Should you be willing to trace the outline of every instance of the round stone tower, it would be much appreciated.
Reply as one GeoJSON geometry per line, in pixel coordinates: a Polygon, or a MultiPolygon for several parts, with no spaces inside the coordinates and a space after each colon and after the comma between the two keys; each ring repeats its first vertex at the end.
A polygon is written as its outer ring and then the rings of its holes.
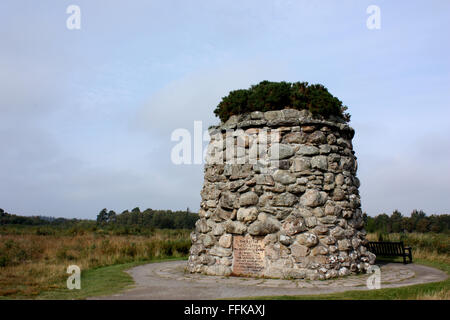
{"type": "Polygon", "coordinates": [[[210,129],[211,139],[205,166],[204,181],[199,219],[191,236],[192,245],[187,270],[212,275],[232,275],[289,278],[326,279],[366,270],[375,260],[375,255],[367,251],[358,187],[360,182],[356,176],[357,164],[352,145],[354,131],[345,121],[338,118],[325,119],[314,117],[306,110],[285,109],[280,111],[255,112],[232,116],[228,121],[210,129]]]}

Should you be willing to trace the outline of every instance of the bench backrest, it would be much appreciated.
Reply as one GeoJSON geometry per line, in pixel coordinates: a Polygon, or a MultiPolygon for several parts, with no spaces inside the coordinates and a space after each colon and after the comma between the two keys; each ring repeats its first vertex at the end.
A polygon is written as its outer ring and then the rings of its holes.
{"type": "Polygon", "coordinates": [[[369,242],[368,247],[369,251],[375,254],[382,255],[403,255],[405,251],[404,248],[403,242],[369,242]]]}

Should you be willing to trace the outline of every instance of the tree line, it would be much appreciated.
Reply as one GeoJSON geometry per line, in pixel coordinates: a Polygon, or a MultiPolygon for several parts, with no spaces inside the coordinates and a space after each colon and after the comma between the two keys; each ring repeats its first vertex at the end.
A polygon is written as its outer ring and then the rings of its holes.
{"type": "MultiPolygon", "coordinates": [[[[96,221],[90,220],[58,218],[39,216],[35,216],[27,217],[8,213],[0,208],[0,225],[56,226],[61,228],[77,226],[81,228],[90,227],[95,227],[112,229],[121,228],[138,228],[139,230],[150,229],[193,229],[198,218],[198,214],[191,212],[188,207],[185,211],[160,210],[148,209],[141,211],[138,206],[130,211],[126,210],[119,214],[112,210],[102,209],[97,216],[96,221]]],[[[385,213],[380,214],[374,217],[364,214],[365,226],[367,232],[388,233],[416,232],[421,233],[450,233],[450,214],[432,215],[427,215],[423,210],[414,210],[410,216],[404,216],[396,209],[390,216],[385,213]]]]}
{"type": "Polygon", "coordinates": [[[126,210],[119,214],[112,210],[102,209],[97,216],[97,224],[103,226],[107,225],[110,226],[137,226],[161,229],[193,229],[198,218],[198,214],[190,212],[189,208],[185,211],[159,210],[147,209],[142,212],[138,206],[130,211],[126,210]]]}
{"type": "Polygon", "coordinates": [[[46,226],[47,227],[70,228],[72,227],[89,228],[95,227],[113,229],[120,227],[133,227],[133,230],[152,229],[193,229],[198,218],[198,214],[190,212],[189,208],[185,211],[159,210],[147,209],[142,212],[138,206],[130,211],[126,210],[119,214],[112,210],[103,209],[98,214],[96,220],[59,218],[40,216],[23,216],[15,214],[11,214],[0,208],[0,225],[46,226]]]}
{"type": "Polygon", "coordinates": [[[0,225],[18,225],[41,226],[71,226],[80,222],[88,221],[89,220],[75,219],[59,218],[40,216],[23,216],[15,214],[11,214],[0,208],[0,225]]]}
{"type": "Polygon", "coordinates": [[[442,233],[450,233],[450,214],[432,215],[428,216],[423,210],[413,210],[410,216],[403,216],[398,210],[394,210],[390,216],[384,213],[378,215],[373,217],[364,214],[365,223],[367,232],[395,233],[408,232],[429,233],[427,232],[442,233]]]}

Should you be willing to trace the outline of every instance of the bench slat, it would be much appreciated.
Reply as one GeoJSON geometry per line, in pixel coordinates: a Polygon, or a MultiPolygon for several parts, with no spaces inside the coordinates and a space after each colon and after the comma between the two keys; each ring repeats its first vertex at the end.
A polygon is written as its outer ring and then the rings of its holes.
{"type": "Polygon", "coordinates": [[[406,263],[406,257],[409,257],[410,261],[411,262],[412,262],[412,258],[408,251],[408,253],[407,253],[403,242],[374,242],[372,241],[368,243],[368,249],[376,255],[385,256],[400,256],[404,258],[404,263],[406,263]]]}

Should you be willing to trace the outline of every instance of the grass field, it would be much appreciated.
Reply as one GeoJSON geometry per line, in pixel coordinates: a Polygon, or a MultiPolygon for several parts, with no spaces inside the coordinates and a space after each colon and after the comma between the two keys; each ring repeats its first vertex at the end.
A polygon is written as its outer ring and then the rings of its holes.
{"type": "MultiPolygon", "coordinates": [[[[170,258],[182,258],[186,256],[190,247],[189,230],[157,230],[151,235],[114,235],[91,233],[70,235],[39,235],[31,233],[15,234],[0,234],[0,298],[17,299],[32,299],[42,297],[54,297],[49,292],[69,291],[66,286],[66,281],[69,276],[66,272],[69,265],[78,265],[82,271],[82,278],[96,279],[103,273],[102,277],[106,277],[113,272],[119,278],[119,287],[131,279],[126,274],[120,271],[140,263],[170,258]]],[[[107,281],[110,286],[117,286],[113,281],[107,281]]]]}
{"type": "Polygon", "coordinates": [[[125,272],[128,269],[143,264],[161,262],[171,260],[180,260],[185,258],[176,257],[176,258],[161,259],[145,260],[91,269],[88,270],[82,273],[81,280],[81,290],[69,290],[65,287],[41,292],[34,298],[37,299],[65,300],[74,299],[84,299],[89,297],[102,296],[116,293],[134,285],[134,282],[131,276],[125,272]]]}
{"type": "MultiPolygon", "coordinates": [[[[185,259],[190,246],[189,230],[156,230],[144,235],[121,235],[87,231],[78,231],[74,233],[60,232],[44,232],[36,228],[9,228],[1,227],[0,232],[0,299],[78,299],[115,293],[133,284],[132,278],[124,270],[140,264],[161,261],[167,259],[185,259]],[[69,265],[77,265],[82,269],[81,280],[82,286],[81,290],[68,290],[66,286],[67,275],[66,270],[69,265]]],[[[450,280],[440,282],[399,288],[364,291],[352,291],[326,295],[261,297],[257,299],[428,299],[450,299],[450,280]]],[[[408,235],[392,234],[383,236],[383,240],[402,240],[413,247],[414,262],[439,268],[450,274],[449,236],[444,234],[423,234],[413,233],[408,235]]],[[[378,240],[378,234],[368,234],[369,240],[378,240]]]]}

